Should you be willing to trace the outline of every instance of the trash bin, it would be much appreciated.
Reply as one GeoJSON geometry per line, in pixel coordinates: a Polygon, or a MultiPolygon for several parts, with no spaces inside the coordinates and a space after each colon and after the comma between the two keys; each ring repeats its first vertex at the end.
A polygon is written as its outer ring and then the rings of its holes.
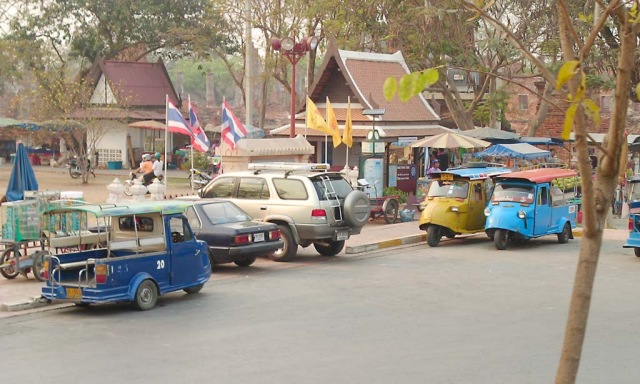
{"type": "Polygon", "coordinates": [[[108,161],[107,164],[107,168],[110,170],[118,170],[122,169],[122,161],[108,161]]]}

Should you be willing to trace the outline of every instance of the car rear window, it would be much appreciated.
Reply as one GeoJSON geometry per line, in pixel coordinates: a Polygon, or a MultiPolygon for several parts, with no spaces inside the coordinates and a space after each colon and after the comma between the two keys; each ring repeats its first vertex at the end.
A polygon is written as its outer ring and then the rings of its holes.
{"type": "Polygon", "coordinates": [[[301,180],[288,178],[274,178],[273,181],[274,186],[279,197],[284,200],[308,200],[308,195],[306,189],[303,182],[301,180]]]}
{"type": "Polygon", "coordinates": [[[218,203],[203,204],[201,207],[204,214],[213,225],[219,224],[240,222],[253,220],[250,216],[233,203],[229,202],[216,202],[218,203]]]}
{"type": "Polygon", "coordinates": [[[327,200],[327,192],[332,192],[331,189],[334,191],[339,199],[344,199],[353,189],[349,183],[345,179],[339,175],[323,175],[311,179],[319,199],[320,200],[327,200]]]}

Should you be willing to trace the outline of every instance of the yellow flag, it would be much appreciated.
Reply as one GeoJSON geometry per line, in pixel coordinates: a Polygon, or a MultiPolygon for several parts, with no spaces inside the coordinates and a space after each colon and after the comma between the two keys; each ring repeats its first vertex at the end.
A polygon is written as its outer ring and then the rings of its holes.
{"type": "Polygon", "coordinates": [[[329,134],[331,134],[327,125],[327,124],[315,105],[308,96],[307,100],[306,123],[307,127],[329,134]]]}
{"type": "Polygon", "coordinates": [[[352,116],[351,111],[350,98],[349,101],[347,115],[344,127],[343,135],[342,140],[349,148],[351,148],[353,144],[353,136],[352,116]]]}
{"type": "Polygon", "coordinates": [[[332,136],[333,140],[333,144],[334,148],[338,147],[341,143],[341,139],[337,119],[335,115],[334,111],[328,98],[327,99],[327,104],[326,111],[328,127],[330,131],[330,135],[332,136]]]}

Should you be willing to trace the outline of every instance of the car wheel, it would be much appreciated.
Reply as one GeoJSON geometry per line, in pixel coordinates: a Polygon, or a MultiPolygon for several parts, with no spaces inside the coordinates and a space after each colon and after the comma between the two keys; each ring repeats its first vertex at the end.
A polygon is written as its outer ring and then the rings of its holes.
{"type": "Polygon", "coordinates": [[[314,243],[314,247],[318,253],[324,256],[334,256],[338,254],[343,250],[345,243],[344,239],[343,241],[331,241],[327,244],[319,243],[314,243]]]}
{"type": "Polygon", "coordinates": [[[634,248],[634,253],[636,257],[640,257],[640,248],[634,248]]]}
{"type": "Polygon", "coordinates": [[[387,224],[391,224],[396,222],[398,217],[398,203],[395,199],[391,199],[385,204],[383,204],[383,215],[384,219],[387,224]]]}
{"type": "Polygon", "coordinates": [[[183,290],[188,294],[195,294],[201,291],[204,285],[205,284],[200,284],[192,287],[186,288],[183,290]]]}
{"type": "Polygon", "coordinates": [[[234,262],[237,266],[243,267],[247,267],[251,265],[256,261],[256,257],[251,257],[253,258],[247,258],[242,260],[238,260],[234,262]]]}
{"type": "Polygon", "coordinates": [[[440,227],[436,225],[430,225],[427,229],[427,242],[429,246],[433,247],[437,247],[439,244],[441,238],[441,234],[440,227]]]}
{"type": "Polygon", "coordinates": [[[343,218],[350,227],[363,227],[368,221],[371,214],[369,197],[363,191],[354,190],[347,195],[344,202],[343,218]]]}
{"type": "Polygon", "coordinates": [[[557,235],[558,237],[558,241],[560,244],[564,244],[568,242],[571,235],[571,228],[569,223],[567,221],[564,226],[562,232],[557,235]]]}
{"type": "Polygon", "coordinates": [[[498,250],[506,250],[507,248],[508,236],[508,231],[503,229],[497,229],[494,234],[494,241],[495,245],[498,250]]]}
{"type": "Polygon", "coordinates": [[[156,286],[153,281],[148,279],[141,282],[137,290],[135,295],[135,299],[134,303],[137,309],[143,311],[152,309],[155,305],[157,301],[158,294],[156,286]]]}
{"type": "Polygon", "coordinates": [[[290,229],[287,225],[277,225],[281,233],[281,240],[283,244],[282,248],[279,249],[271,253],[269,256],[272,260],[280,262],[284,262],[289,261],[293,259],[297,253],[298,245],[295,241],[292,233],[290,229]]]}

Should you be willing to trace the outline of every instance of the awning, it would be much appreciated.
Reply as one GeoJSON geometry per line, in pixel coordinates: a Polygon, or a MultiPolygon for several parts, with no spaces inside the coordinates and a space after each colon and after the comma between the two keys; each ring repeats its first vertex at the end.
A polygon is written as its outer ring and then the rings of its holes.
{"type": "Polygon", "coordinates": [[[163,123],[153,120],[143,120],[145,121],[140,121],[128,124],[129,127],[141,128],[144,129],[161,130],[165,130],[166,125],[163,123]]]}
{"type": "Polygon", "coordinates": [[[483,151],[473,154],[474,157],[503,157],[521,159],[528,159],[550,157],[551,155],[550,151],[540,149],[532,145],[525,143],[521,143],[519,144],[498,144],[490,147],[483,151]]]}

